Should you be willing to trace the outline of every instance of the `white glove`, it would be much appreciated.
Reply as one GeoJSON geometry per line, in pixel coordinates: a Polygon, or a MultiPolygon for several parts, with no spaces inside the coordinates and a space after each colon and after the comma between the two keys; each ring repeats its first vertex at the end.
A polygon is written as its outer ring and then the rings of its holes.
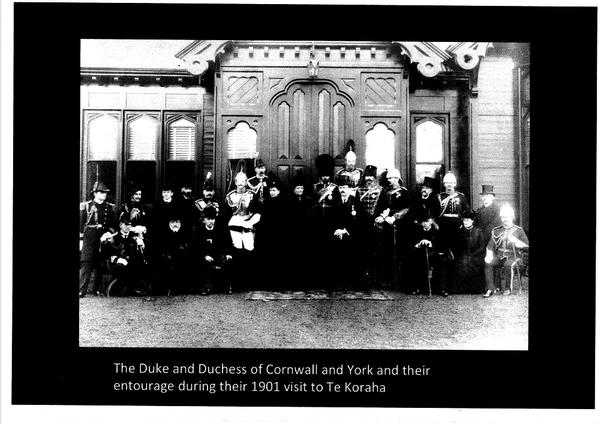
{"type": "Polygon", "coordinates": [[[126,259],[122,258],[118,258],[116,262],[118,264],[122,264],[122,265],[126,266],[128,265],[128,261],[126,259]]]}
{"type": "Polygon", "coordinates": [[[486,255],[484,259],[485,263],[490,264],[493,260],[493,253],[491,250],[487,249],[486,251],[486,255]]]}

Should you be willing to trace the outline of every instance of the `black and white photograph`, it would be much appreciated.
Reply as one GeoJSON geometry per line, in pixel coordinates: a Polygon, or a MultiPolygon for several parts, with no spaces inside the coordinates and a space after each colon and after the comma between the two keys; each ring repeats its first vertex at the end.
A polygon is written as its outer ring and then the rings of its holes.
{"type": "Polygon", "coordinates": [[[597,7],[409,6],[394,4],[324,4],[68,3],[15,3],[1,9],[13,42],[3,46],[2,111],[2,250],[2,402],[8,401],[12,418],[34,406],[70,406],[69,421],[108,422],[102,411],[117,407],[143,413],[128,422],[179,422],[179,409],[187,409],[195,422],[246,422],[265,411],[261,422],[297,422],[299,409],[313,416],[305,422],[445,422],[504,422],[515,418],[589,420],[596,411],[596,243],[597,7]]]}
{"type": "Polygon", "coordinates": [[[368,349],[528,349],[528,226],[530,94],[529,45],[525,43],[487,42],[247,40],[81,40],[80,346],[368,349]]]}

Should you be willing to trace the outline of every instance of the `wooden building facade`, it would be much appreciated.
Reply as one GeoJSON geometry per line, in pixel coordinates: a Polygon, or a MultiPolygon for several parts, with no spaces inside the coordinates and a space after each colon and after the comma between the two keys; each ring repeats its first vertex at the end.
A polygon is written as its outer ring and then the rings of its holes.
{"type": "Polygon", "coordinates": [[[468,42],[453,43],[366,41],[189,40],[181,50],[165,52],[178,61],[176,67],[108,67],[93,63],[81,63],[81,196],[84,201],[94,180],[100,178],[114,191],[116,203],[124,201],[131,186],[143,184],[147,201],[153,201],[162,183],[191,184],[197,193],[208,170],[215,174],[218,198],[225,195],[239,159],[251,164],[259,156],[284,184],[299,173],[312,183],[317,179],[313,160],[321,153],[330,153],[336,160],[336,167],[342,167],[347,141],[354,140],[358,166],[377,165],[379,169],[398,167],[406,186],[414,192],[425,175],[440,179],[449,170],[458,176],[458,189],[466,194],[474,208],[480,205],[479,193],[482,184],[494,184],[498,202],[513,204],[523,225],[528,225],[529,113],[529,49],[527,44],[468,42]]]}

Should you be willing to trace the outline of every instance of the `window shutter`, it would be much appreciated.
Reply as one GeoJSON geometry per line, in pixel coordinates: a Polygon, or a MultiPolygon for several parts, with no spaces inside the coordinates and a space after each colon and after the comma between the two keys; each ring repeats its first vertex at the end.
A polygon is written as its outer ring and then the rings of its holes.
{"type": "Polygon", "coordinates": [[[228,143],[227,150],[229,159],[238,159],[253,158],[256,156],[257,146],[257,132],[249,126],[246,122],[239,122],[234,129],[230,130],[228,134],[228,143]]]}
{"type": "Polygon", "coordinates": [[[195,125],[191,122],[182,118],[170,124],[168,138],[168,156],[169,160],[195,160],[195,125]]]}
{"type": "Polygon", "coordinates": [[[146,115],[129,122],[128,141],[128,160],[156,160],[156,149],[159,133],[159,121],[150,117],[146,115]]]}
{"type": "Polygon", "coordinates": [[[104,114],[89,122],[88,131],[89,161],[117,160],[117,151],[119,139],[119,121],[114,117],[104,114]]]}

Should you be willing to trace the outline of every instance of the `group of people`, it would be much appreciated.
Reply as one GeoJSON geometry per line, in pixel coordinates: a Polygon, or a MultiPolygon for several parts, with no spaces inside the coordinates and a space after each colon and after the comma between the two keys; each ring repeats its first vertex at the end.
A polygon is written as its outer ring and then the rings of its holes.
{"type": "Polygon", "coordinates": [[[128,201],[117,211],[106,200],[108,190],[100,181],[93,185],[93,199],[80,205],[82,247],[79,297],[89,293],[106,294],[117,282],[122,294],[154,294],[231,292],[246,289],[293,290],[316,288],[343,289],[363,289],[388,286],[415,294],[483,293],[486,298],[499,291],[510,295],[515,276],[520,272],[528,242],[525,232],[514,224],[514,211],[508,205],[500,208],[494,203],[493,187],[485,184],[481,193],[483,205],[474,212],[461,192],[456,191],[457,178],[450,172],[443,177],[444,191],[435,195],[435,179],[425,176],[416,200],[411,198],[397,169],[388,169],[379,174],[375,166],[367,165],[364,170],[356,167],[356,154],[351,150],[345,155],[345,167],[336,173],[334,158],[324,153],[316,158],[318,181],[312,186],[300,176],[293,177],[288,193],[275,176],[267,173],[265,165],[259,158],[254,165],[255,175],[248,179],[244,161],[240,162],[232,190],[227,193],[223,202],[216,200],[212,175],[207,175],[200,199],[193,199],[191,187],[183,187],[177,195],[171,186],[162,187],[161,197],[151,209],[142,200],[142,188],[134,188],[128,201]],[[103,273],[110,273],[110,283],[101,277],[103,273]]]}

